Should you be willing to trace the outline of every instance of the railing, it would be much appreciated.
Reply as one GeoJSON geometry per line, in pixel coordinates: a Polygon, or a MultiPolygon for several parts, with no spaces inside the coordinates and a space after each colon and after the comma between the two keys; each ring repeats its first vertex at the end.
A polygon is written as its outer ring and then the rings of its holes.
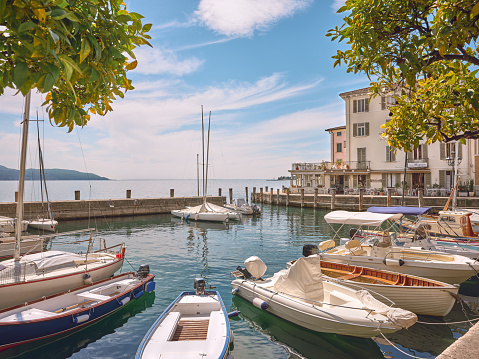
{"type": "Polygon", "coordinates": [[[339,162],[332,162],[310,163],[292,163],[292,171],[322,171],[355,170],[367,170],[371,169],[370,161],[341,161],[339,162]]]}

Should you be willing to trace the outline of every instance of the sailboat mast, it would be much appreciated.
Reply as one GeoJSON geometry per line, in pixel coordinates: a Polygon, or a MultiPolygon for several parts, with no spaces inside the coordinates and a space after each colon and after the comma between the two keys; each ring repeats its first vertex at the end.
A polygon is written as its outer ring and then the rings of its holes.
{"type": "Polygon", "coordinates": [[[211,113],[211,111],[210,110],[209,117],[208,129],[207,142],[207,149],[206,168],[206,172],[205,191],[205,197],[206,199],[207,187],[208,174],[209,160],[209,147],[210,131],[211,113]]]}
{"type": "Polygon", "coordinates": [[[197,154],[197,195],[199,198],[200,194],[200,190],[199,177],[199,154],[197,154]]]}
{"type": "Polygon", "coordinates": [[[22,139],[21,156],[20,160],[19,181],[18,192],[17,215],[17,219],[15,231],[16,231],[16,241],[14,251],[14,260],[19,262],[20,256],[20,244],[22,228],[23,214],[23,208],[24,186],[25,178],[26,162],[27,148],[28,132],[28,128],[30,109],[31,91],[29,91],[25,97],[25,107],[23,119],[22,139]]]}
{"type": "Polygon", "coordinates": [[[202,175],[203,187],[203,203],[205,200],[205,162],[204,143],[204,126],[203,109],[203,105],[201,106],[202,110],[202,155],[203,159],[202,163],[203,177],[202,175]]]}

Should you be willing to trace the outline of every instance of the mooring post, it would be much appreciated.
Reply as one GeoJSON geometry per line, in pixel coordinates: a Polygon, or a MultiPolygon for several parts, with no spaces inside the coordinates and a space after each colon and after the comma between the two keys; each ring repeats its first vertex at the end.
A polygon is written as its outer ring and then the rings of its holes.
{"type": "Polygon", "coordinates": [[[233,189],[231,188],[229,188],[229,203],[232,204],[233,202],[233,189]]]}
{"type": "Polygon", "coordinates": [[[80,191],[75,191],[75,200],[80,200],[80,191]]]}
{"type": "Polygon", "coordinates": [[[14,196],[15,202],[18,202],[18,193],[19,192],[15,191],[15,195],[14,196]]]}
{"type": "Polygon", "coordinates": [[[301,188],[301,208],[305,207],[304,206],[304,188],[301,188]]]}
{"type": "Polygon", "coordinates": [[[268,186],[265,186],[265,192],[268,192],[268,186]]]}
{"type": "Polygon", "coordinates": [[[218,196],[221,197],[222,195],[222,188],[219,188],[218,191],[218,196]]]}
{"type": "Polygon", "coordinates": [[[331,189],[331,210],[335,210],[335,203],[336,189],[331,189]]]}
{"type": "Polygon", "coordinates": [[[318,187],[314,188],[314,202],[313,207],[316,208],[317,208],[317,204],[318,192],[318,188],[316,188],[318,187]]]}
{"type": "Polygon", "coordinates": [[[271,188],[270,191],[270,203],[273,204],[273,188],[271,188]]]}
{"type": "Polygon", "coordinates": [[[126,190],[126,197],[127,199],[131,198],[131,190],[126,190]]]}
{"type": "Polygon", "coordinates": [[[363,196],[364,190],[365,189],[361,188],[359,190],[359,211],[362,211],[363,209],[363,196]]]}
{"type": "Polygon", "coordinates": [[[260,203],[263,203],[263,189],[261,186],[260,191],[260,203]]]}
{"type": "Polygon", "coordinates": [[[286,207],[290,206],[289,205],[290,194],[289,187],[286,192],[286,207]]]}
{"type": "Polygon", "coordinates": [[[391,188],[387,188],[387,207],[390,207],[391,205],[392,190],[394,189],[391,188]]]}
{"type": "Polygon", "coordinates": [[[256,202],[256,187],[253,187],[252,197],[252,201],[250,202],[256,202]]]}
{"type": "Polygon", "coordinates": [[[248,203],[248,187],[245,187],[246,199],[247,205],[248,203]]]}
{"type": "Polygon", "coordinates": [[[423,200],[424,190],[421,188],[419,188],[418,191],[418,207],[422,207],[423,205],[423,200]]]}
{"type": "Polygon", "coordinates": [[[280,203],[280,192],[279,187],[276,191],[277,199],[276,204],[277,202],[278,207],[280,203]]]}
{"type": "Polygon", "coordinates": [[[170,189],[170,197],[174,197],[174,189],[170,189]]]}

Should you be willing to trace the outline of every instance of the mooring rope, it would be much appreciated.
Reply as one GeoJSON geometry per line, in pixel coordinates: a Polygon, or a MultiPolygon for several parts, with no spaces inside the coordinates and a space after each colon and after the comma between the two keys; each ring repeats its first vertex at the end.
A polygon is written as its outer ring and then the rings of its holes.
{"type": "Polygon", "coordinates": [[[384,339],[392,346],[400,352],[410,357],[418,359],[422,359],[421,358],[410,354],[404,351],[399,348],[392,342],[379,330],[379,332],[384,339]]]}

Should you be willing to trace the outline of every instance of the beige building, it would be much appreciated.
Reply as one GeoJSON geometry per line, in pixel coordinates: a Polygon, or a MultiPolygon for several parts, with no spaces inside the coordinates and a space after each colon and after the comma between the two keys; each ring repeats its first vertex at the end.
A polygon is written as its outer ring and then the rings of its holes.
{"type": "Polygon", "coordinates": [[[380,192],[392,187],[395,192],[401,193],[402,182],[405,174],[407,192],[415,195],[420,187],[425,190],[426,195],[439,194],[446,195],[454,185],[453,180],[453,156],[457,150],[459,159],[458,174],[462,185],[466,185],[472,178],[476,184],[479,179],[474,172],[474,163],[479,163],[479,145],[476,140],[468,140],[464,146],[458,142],[446,143],[422,144],[407,155],[402,151],[398,151],[388,146],[386,139],[382,136],[383,130],[380,126],[390,120],[388,107],[396,101],[390,96],[370,98],[369,87],[339,94],[345,103],[346,125],[328,129],[331,135],[331,160],[317,163],[294,163],[291,170],[293,188],[304,188],[308,192],[314,191],[314,187],[319,187],[324,192],[333,187],[340,193],[354,192],[361,186],[369,192],[380,192]]]}

